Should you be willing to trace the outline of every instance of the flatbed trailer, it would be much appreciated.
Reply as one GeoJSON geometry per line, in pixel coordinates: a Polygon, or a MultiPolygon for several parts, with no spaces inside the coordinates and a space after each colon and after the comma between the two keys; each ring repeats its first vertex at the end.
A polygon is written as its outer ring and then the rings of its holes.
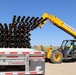
{"type": "Polygon", "coordinates": [[[26,48],[0,48],[0,75],[44,75],[45,73],[45,65],[44,52],[39,50],[35,50],[26,48]]]}

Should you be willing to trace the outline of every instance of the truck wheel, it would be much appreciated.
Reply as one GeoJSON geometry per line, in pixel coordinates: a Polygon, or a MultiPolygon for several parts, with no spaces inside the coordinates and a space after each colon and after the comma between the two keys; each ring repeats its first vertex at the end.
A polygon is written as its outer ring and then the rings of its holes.
{"type": "Polygon", "coordinates": [[[52,63],[61,63],[63,58],[63,56],[61,52],[59,51],[55,51],[53,52],[52,53],[50,59],[52,63]]]}

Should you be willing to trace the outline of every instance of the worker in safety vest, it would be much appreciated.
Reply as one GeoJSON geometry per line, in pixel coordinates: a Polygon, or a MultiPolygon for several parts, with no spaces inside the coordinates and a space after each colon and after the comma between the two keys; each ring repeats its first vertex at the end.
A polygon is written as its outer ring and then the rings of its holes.
{"type": "Polygon", "coordinates": [[[67,51],[67,56],[73,49],[73,44],[72,42],[68,50],[67,51]]]}

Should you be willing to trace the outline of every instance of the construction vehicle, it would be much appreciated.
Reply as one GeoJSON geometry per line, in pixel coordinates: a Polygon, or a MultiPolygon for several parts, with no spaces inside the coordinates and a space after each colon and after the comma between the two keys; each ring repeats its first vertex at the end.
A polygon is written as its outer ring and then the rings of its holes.
{"type": "MultiPolygon", "coordinates": [[[[52,48],[46,48],[45,53],[45,58],[52,60],[50,61],[54,63],[58,63],[62,62],[63,58],[65,60],[72,59],[76,58],[76,40],[75,39],[73,40],[63,40],[63,41],[60,48],[56,49],[57,50],[52,50],[52,48]],[[67,50],[68,50],[71,43],[73,43],[73,49],[69,54],[68,56],[67,54],[67,50]]],[[[45,19],[49,20],[52,24],[61,29],[73,37],[76,38],[76,30],[61,20],[55,16],[51,14],[44,13],[42,17],[44,19],[45,19]]],[[[46,22],[45,20],[44,23],[39,25],[39,26],[41,29],[46,22]]],[[[43,46],[41,45],[38,47],[42,50],[43,50],[43,46]]]]}

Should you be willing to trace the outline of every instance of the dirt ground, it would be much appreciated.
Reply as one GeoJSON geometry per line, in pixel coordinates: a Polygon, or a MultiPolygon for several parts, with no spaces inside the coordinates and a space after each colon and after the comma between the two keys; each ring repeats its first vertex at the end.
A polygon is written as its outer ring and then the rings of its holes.
{"type": "Polygon", "coordinates": [[[63,62],[60,64],[55,64],[49,63],[45,63],[45,75],[76,75],[76,61],[74,62],[63,62]]]}

